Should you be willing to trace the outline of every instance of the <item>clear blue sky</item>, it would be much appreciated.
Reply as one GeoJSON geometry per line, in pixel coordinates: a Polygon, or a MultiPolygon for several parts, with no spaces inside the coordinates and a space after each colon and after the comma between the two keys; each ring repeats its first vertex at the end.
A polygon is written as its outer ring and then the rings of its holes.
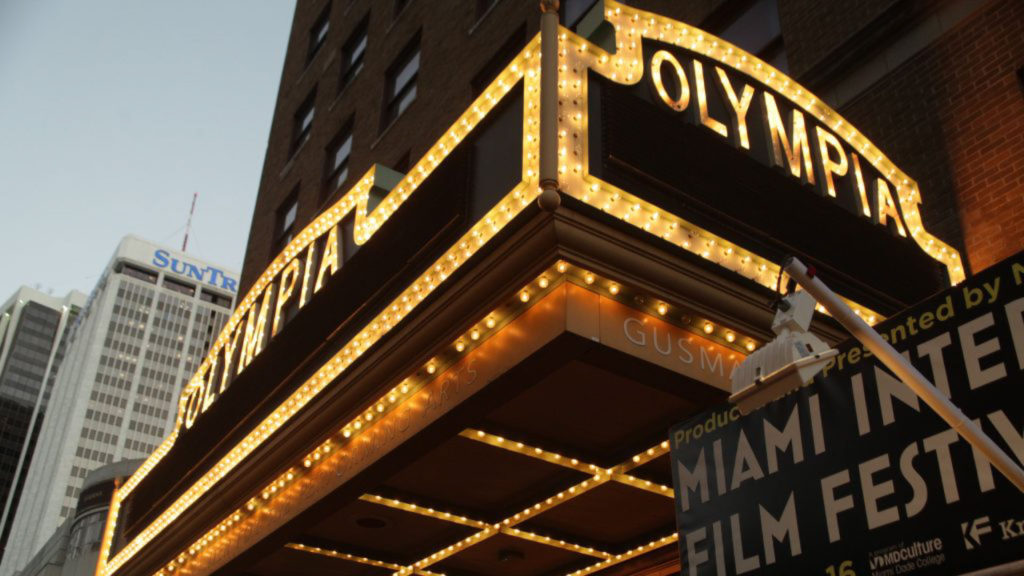
{"type": "Polygon", "coordinates": [[[0,302],[22,284],[39,284],[60,296],[72,289],[90,291],[121,237],[130,233],[179,248],[193,192],[200,192],[188,251],[197,257],[239,270],[257,191],[295,0],[0,0],[0,302]]]}

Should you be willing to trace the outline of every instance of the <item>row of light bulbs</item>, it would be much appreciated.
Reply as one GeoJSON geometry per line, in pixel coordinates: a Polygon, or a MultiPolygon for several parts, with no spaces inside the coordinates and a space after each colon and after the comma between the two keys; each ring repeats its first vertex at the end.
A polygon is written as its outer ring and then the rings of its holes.
{"type": "MultiPolygon", "coordinates": [[[[572,79],[560,78],[560,93],[570,95],[569,86],[575,88],[576,102],[585,103],[585,74],[588,67],[620,83],[631,84],[643,78],[642,39],[646,38],[672,44],[704,55],[751,76],[776,90],[842,137],[895,185],[898,198],[912,237],[927,254],[946,265],[953,283],[960,283],[965,276],[959,253],[924,230],[919,211],[920,195],[916,183],[900,170],[862,134],[847,123],[839,114],[798,84],[755,56],[723,40],[706,36],[703,31],[665,17],[637,9],[609,0],[606,4],[606,18],[616,30],[616,54],[612,56],[573,34],[563,32],[560,69],[564,73],[573,70],[572,79]]],[[[586,110],[581,107],[563,116],[585,126],[586,110]]],[[[560,172],[568,176],[583,172],[578,163],[575,171],[563,166],[560,172]]],[[[583,144],[586,139],[577,137],[575,142],[583,144]]]]}
{"type": "MultiPolygon", "coordinates": [[[[111,576],[173,522],[268,438],[429,295],[443,281],[494,235],[540,192],[534,182],[520,184],[493,208],[429,269],[324,365],[254,430],[113,557],[109,559],[110,543],[113,539],[121,503],[173,446],[182,424],[181,412],[172,433],[117,493],[104,536],[103,552],[98,572],[102,576],[111,576]]],[[[201,378],[229,335],[288,261],[302,253],[310,243],[326,233],[366,196],[373,184],[371,171],[350,192],[303,230],[261,276],[233,314],[193,380],[192,386],[201,378]]],[[[477,101],[478,112],[469,109],[451,128],[411,172],[415,175],[401,192],[393,191],[389,198],[398,193],[403,200],[431,171],[418,169],[425,161],[430,167],[429,154],[440,154],[440,144],[451,150],[476,126],[479,120],[525,75],[524,70],[537,70],[539,40],[534,39],[477,101]]],[[[524,142],[530,136],[536,143],[537,107],[532,101],[524,120],[524,142]]],[[[400,201],[391,202],[386,198],[380,206],[398,206],[400,201]]],[[[220,531],[218,526],[207,535],[216,538],[220,531]]],[[[172,562],[165,568],[169,571],[181,564],[172,562]]],[[[280,489],[267,488],[268,495],[272,495],[280,489]]],[[[539,83],[539,75],[535,74],[532,83],[539,83]]],[[[377,228],[383,223],[384,218],[377,218],[377,228]]]]}
{"type": "MultiPolygon", "coordinates": [[[[340,450],[435,378],[437,374],[456,362],[460,356],[471,351],[499,331],[503,326],[562,282],[576,278],[591,289],[604,285],[611,296],[623,294],[622,284],[598,277],[595,273],[560,260],[516,293],[519,305],[501,306],[477,322],[452,342],[447,353],[436,356],[413,375],[381,396],[340,430],[302,458],[301,463],[288,469],[264,487],[252,498],[192,544],[187,551],[170,562],[155,576],[170,576],[187,562],[214,544],[238,523],[255,515],[310,471],[342,451],[340,450]]],[[[589,464],[581,471],[595,475],[582,483],[513,516],[502,523],[505,528],[530,516],[592,487],[592,482],[616,480],[665,495],[672,493],[668,487],[633,477],[614,469],[604,470],[589,464]]],[[[575,459],[562,460],[561,455],[510,441],[507,448],[577,468],[580,463],[575,459]]],[[[666,452],[669,446],[666,441],[633,457],[629,467],[637,467],[666,452]]],[[[665,302],[658,302],[653,308],[664,317],[671,310],[665,302]]],[[[490,438],[475,430],[471,436],[485,441],[490,438]]],[[[707,333],[715,332],[715,328],[708,321],[702,329],[707,333]]],[[[427,564],[406,567],[416,572],[427,564]]],[[[477,539],[467,539],[462,546],[476,543],[477,539]]],[[[452,520],[473,523],[463,516],[452,520]]],[[[499,446],[505,441],[496,437],[492,440],[499,446]]],[[[420,560],[429,564],[442,558],[420,560]]],[[[462,549],[457,544],[449,553],[462,549]]]]}

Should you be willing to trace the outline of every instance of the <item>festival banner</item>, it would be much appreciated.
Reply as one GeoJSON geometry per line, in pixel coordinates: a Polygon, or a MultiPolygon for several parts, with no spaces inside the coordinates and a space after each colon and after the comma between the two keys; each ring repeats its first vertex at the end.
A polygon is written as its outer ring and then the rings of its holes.
{"type": "MultiPolygon", "coordinates": [[[[964,574],[1024,559],[1024,495],[855,340],[851,339],[838,346],[839,353],[813,383],[744,417],[734,406],[722,406],[681,423],[670,432],[683,575],[784,575],[866,576],[964,574]]],[[[1024,251],[874,327],[1019,463],[1024,458],[1024,251]]]]}

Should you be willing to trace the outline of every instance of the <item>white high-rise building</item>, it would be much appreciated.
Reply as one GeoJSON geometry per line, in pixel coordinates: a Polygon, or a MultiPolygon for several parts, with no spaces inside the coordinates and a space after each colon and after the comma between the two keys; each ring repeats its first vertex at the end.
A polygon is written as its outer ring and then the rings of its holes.
{"type": "Polygon", "coordinates": [[[237,288],[237,274],[170,249],[130,236],[123,239],[74,324],[63,363],[59,369],[0,567],[0,576],[11,576],[26,564],[66,518],[73,514],[84,478],[90,471],[110,462],[147,457],[173,428],[179,394],[231,313],[237,288]]]}

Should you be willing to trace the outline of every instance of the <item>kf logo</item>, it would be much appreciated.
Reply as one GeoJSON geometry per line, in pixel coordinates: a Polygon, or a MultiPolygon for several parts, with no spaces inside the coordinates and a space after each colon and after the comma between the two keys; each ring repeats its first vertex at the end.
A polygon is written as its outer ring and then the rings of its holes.
{"type": "Polygon", "coordinates": [[[1008,520],[1000,521],[999,526],[1001,530],[1003,540],[1010,540],[1024,536],[1024,520],[1018,520],[1010,519],[1008,520]]]}
{"type": "Polygon", "coordinates": [[[984,516],[968,522],[962,522],[962,532],[966,549],[971,550],[981,546],[980,537],[985,534],[991,533],[992,529],[989,516],[984,516]]]}

